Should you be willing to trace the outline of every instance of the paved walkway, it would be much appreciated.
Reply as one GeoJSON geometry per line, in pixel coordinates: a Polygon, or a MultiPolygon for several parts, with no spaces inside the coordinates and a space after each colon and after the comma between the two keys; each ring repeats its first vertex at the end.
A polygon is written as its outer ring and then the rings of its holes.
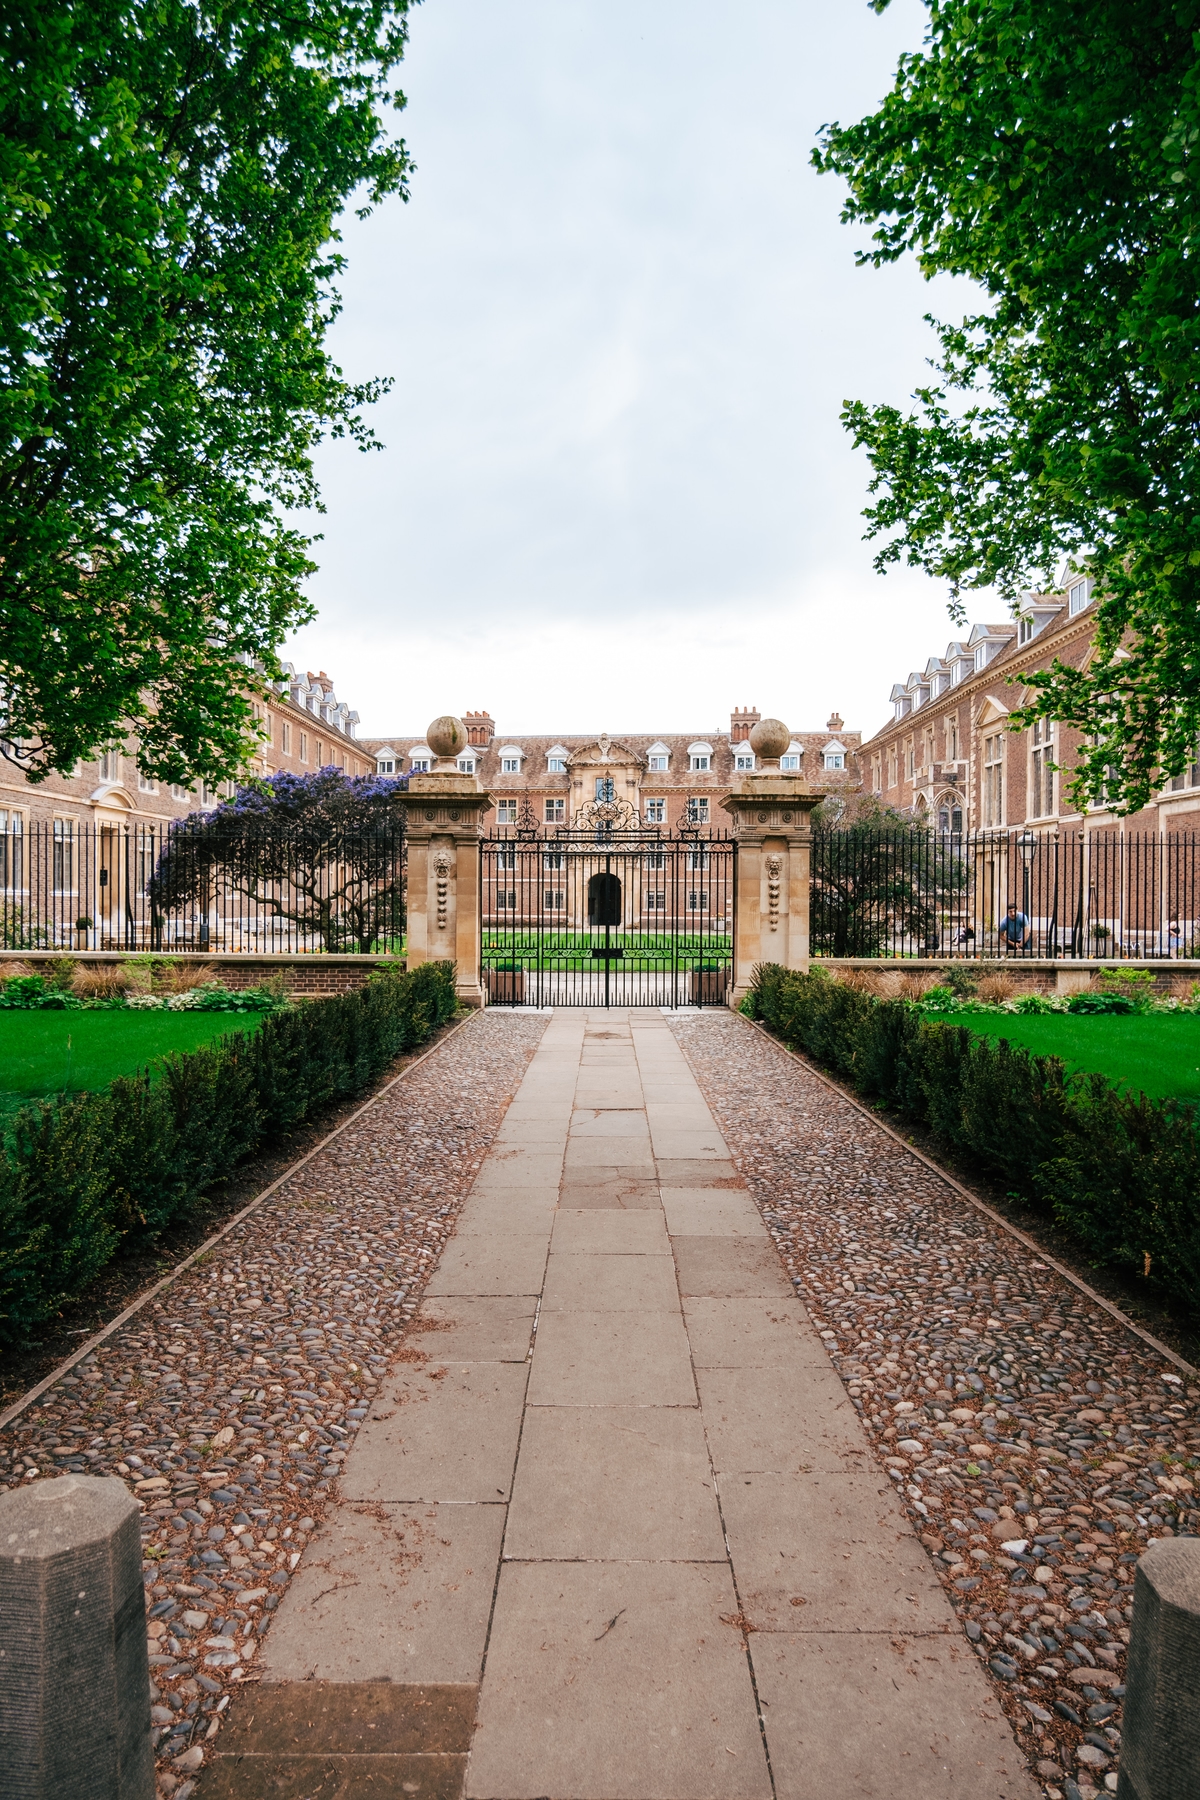
{"type": "Polygon", "coordinates": [[[411,1351],[384,1388],[346,1463],[341,1505],[306,1556],[264,1644],[262,1686],[241,1696],[204,1785],[205,1795],[469,1797],[476,1800],[844,1800],[853,1796],[1001,1800],[1035,1793],[1014,1742],[777,1255],[662,1014],[558,1012],[552,1019],[428,1288],[411,1351]]]}

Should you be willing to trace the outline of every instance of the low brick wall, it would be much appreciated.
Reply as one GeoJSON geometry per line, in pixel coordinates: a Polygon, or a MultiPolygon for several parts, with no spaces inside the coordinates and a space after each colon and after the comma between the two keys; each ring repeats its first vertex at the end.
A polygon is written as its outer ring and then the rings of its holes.
{"type": "Polygon", "coordinates": [[[1015,956],[992,959],[918,958],[814,958],[812,966],[834,971],[859,970],[881,975],[928,975],[943,979],[950,968],[968,970],[979,978],[986,974],[1001,974],[1013,980],[1017,990],[1067,994],[1091,988],[1101,970],[1147,970],[1155,976],[1155,993],[1160,997],[1189,996],[1193,983],[1200,981],[1200,960],[1131,959],[1123,961],[1043,959],[1015,956]]]}
{"type": "MultiPolygon", "coordinates": [[[[350,991],[362,985],[373,969],[385,964],[396,966],[398,959],[358,954],[250,955],[216,953],[211,955],[162,955],[160,961],[210,972],[213,979],[232,989],[261,986],[282,971],[288,992],[298,995],[326,995],[350,991]]],[[[22,964],[37,972],[69,955],[81,968],[111,968],[130,960],[130,954],[111,951],[54,952],[26,951],[0,954],[0,963],[22,964]]]]}

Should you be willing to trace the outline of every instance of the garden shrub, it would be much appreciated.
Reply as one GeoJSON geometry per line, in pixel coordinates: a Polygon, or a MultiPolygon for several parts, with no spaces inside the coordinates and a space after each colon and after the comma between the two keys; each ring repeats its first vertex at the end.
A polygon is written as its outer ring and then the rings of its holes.
{"type": "Polygon", "coordinates": [[[165,1058],[161,1079],[152,1084],[147,1075],[119,1078],[103,1091],[23,1108],[12,1121],[0,1161],[0,1343],[18,1341],[80,1294],[122,1246],[152,1242],[193,1209],[208,1187],[254,1151],[277,1143],[322,1108],[367,1092],[398,1054],[423,1042],[456,1011],[453,963],[426,963],[410,973],[381,968],[357,991],[272,1014],[252,1037],[236,1033],[190,1053],[165,1058]]]}
{"type": "MultiPolygon", "coordinates": [[[[755,971],[751,1013],[784,1041],[853,1083],[859,1092],[920,1123],[1068,1231],[1093,1263],[1131,1270],[1195,1315],[1200,1294],[1200,1134],[1195,1107],[1182,1102],[1127,1095],[1099,1075],[1069,1075],[1061,1059],[1034,1054],[1003,1039],[982,1038],[955,1024],[924,1020],[918,1007],[900,1000],[879,1000],[818,973],[807,975],[766,964],[755,971]]],[[[1102,1003],[1105,1011],[1141,1011],[1126,995],[1092,993],[1076,997],[1102,1003]]]]}

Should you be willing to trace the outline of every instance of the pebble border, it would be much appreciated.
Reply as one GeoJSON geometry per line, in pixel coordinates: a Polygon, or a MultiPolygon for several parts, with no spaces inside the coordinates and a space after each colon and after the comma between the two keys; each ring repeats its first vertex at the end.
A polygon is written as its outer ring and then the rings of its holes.
{"type": "Polygon", "coordinates": [[[1047,1800],[1084,1800],[1117,1787],[1124,1669],[1135,1565],[1147,1541],[1200,1528],[1200,1378],[1181,1362],[799,1057],[740,1015],[714,1012],[670,1021],[777,1247],[976,1652],[1047,1800]]]}
{"type": "Polygon", "coordinates": [[[478,1012],[402,1072],[120,1318],[15,1406],[0,1444],[0,1489],[62,1471],[121,1476],[141,1505],[158,1794],[187,1800],[238,1685],[257,1679],[253,1664],[260,1641],[320,1518],[336,1499],[339,1468],[382,1378],[396,1358],[421,1354],[403,1343],[424,1287],[546,1026],[546,1016],[478,1012]]]}

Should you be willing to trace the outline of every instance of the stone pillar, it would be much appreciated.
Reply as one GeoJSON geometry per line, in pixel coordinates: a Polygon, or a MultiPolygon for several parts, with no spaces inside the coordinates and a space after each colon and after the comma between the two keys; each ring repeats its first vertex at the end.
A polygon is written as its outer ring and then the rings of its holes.
{"type": "Polygon", "coordinates": [[[744,778],[739,787],[722,799],[721,805],[731,816],[737,847],[734,965],[729,1004],[736,1008],[750,988],[755,964],[768,962],[806,971],[809,964],[809,932],[811,812],[826,795],[800,778],[780,772],[779,759],[789,745],[791,733],[779,720],[763,719],[753,728],[749,740],[762,769],[744,778]]]}
{"type": "Polygon", "coordinates": [[[1184,1800],[1200,1791],[1200,1542],[1193,1538],[1159,1540],[1149,1546],[1137,1565],[1130,1649],[1128,1658],[1117,1800],[1184,1800]]]}
{"type": "Polygon", "coordinates": [[[87,1795],[89,1800],[154,1800],[155,1778],[151,1734],[148,1654],[138,1506],[120,1479],[68,1475],[23,1486],[0,1496],[0,1789],[13,1800],[58,1800],[87,1795]]]}
{"type": "Polygon", "coordinates": [[[453,959],[457,966],[456,991],[461,1004],[480,1007],[486,1003],[480,976],[481,873],[480,840],[482,816],[492,804],[475,777],[458,771],[456,758],[468,743],[465,725],[449,714],[431,723],[425,739],[438,760],[431,773],[410,775],[408,786],[407,964],[410,969],[425,961],[453,959]]]}

